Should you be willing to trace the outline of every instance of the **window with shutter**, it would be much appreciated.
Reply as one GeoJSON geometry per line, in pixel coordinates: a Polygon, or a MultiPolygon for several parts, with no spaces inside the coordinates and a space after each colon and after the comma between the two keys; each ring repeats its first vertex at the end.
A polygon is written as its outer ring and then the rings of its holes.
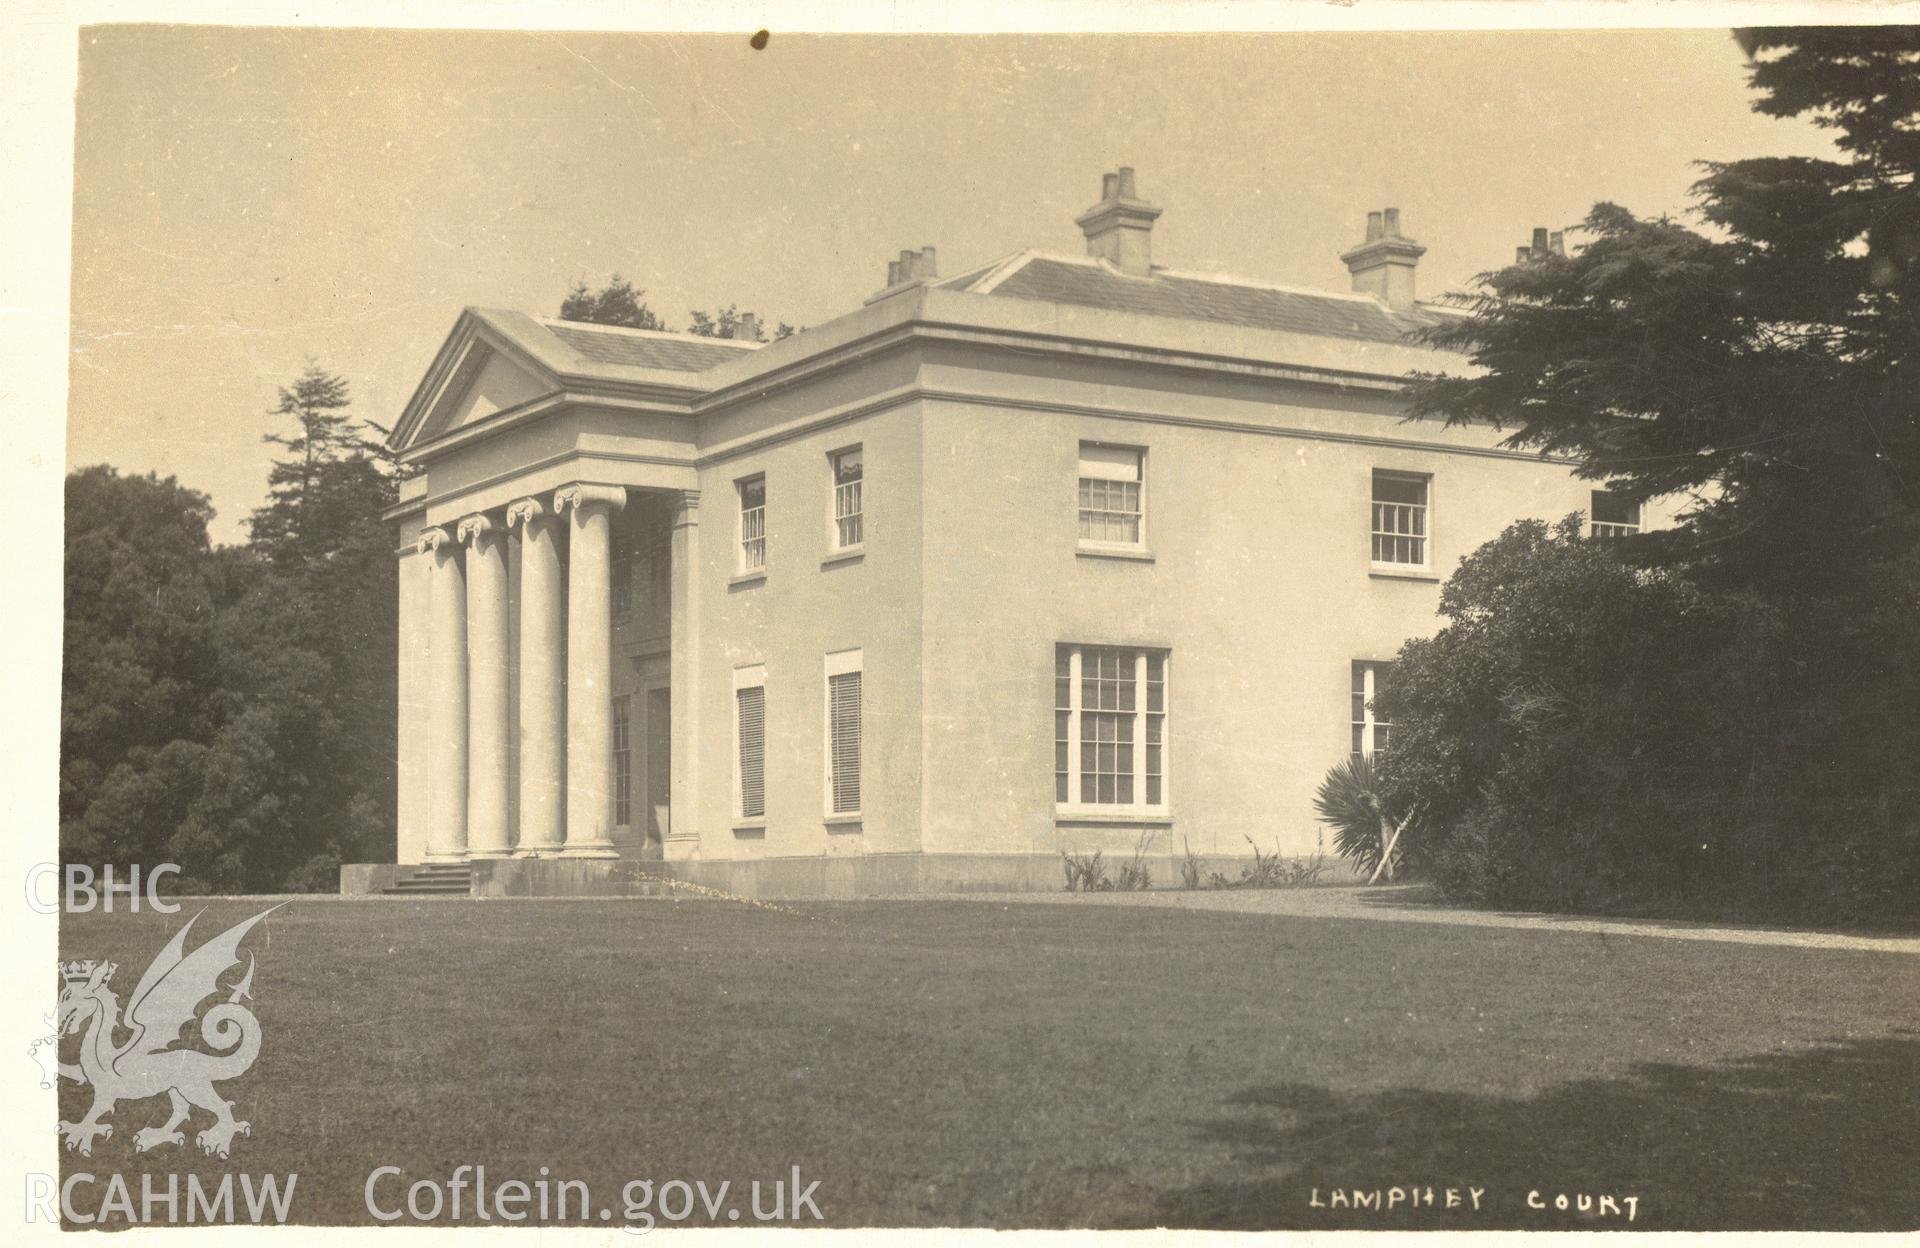
{"type": "Polygon", "coordinates": [[[859,650],[827,655],[828,811],[829,815],[855,815],[862,811],[861,775],[862,753],[862,675],[859,650]]]}
{"type": "Polygon", "coordinates": [[[764,818],[765,811],[765,689],[763,684],[736,689],[738,753],[738,813],[742,819],[764,818]]]}

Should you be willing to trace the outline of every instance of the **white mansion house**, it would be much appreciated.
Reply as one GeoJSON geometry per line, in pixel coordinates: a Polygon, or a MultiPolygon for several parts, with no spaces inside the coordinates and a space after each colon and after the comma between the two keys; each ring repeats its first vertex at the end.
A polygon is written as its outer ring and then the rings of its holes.
{"type": "Polygon", "coordinates": [[[458,887],[484,893],[600,892],[645,871],[758,895],[839,895],[963,888],[1060,888],[1061,850],[1149,851],[1164,885],[1170,854],[1315,853],[1314,789],[1345,753],[1389,748],[1369,697],[1404,639],[1432,633],[1440,582],[1457,561],[1518,517],[1587,512],[1599,532],[1639,526],[1642,516],[1541,458],[1502,449],[1492,430],[1403,423],[1408,371],[1466,366],[1407,340],[1443,313],[1415,296],[1421,254],[1393,211],[1369,214],[1364,239],[1345,255],[1353,290],[1332,293],[1162,267],[1151,260],[1154,208],[1122,168],[1081,218],[1085,255],[1022,252],[943,278],[931,248],[901,253],[865,306],[771,344],[622,329],[486,308],[464,310],[395,429],[395,445],[419,471],[392,513],[400,566],[399,864],[346,867],[343,889],[458,887]]]}

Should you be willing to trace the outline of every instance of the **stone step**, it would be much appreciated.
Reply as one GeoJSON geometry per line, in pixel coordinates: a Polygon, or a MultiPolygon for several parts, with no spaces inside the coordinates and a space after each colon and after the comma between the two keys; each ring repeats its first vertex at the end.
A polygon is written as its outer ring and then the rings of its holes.
{"type": "Polygon", "coordinates": [[[410,869],[381,891],[386,895],[421,896],[470,896],[472,886],[472,872],[465,864],[430,864],[410,869]]]}

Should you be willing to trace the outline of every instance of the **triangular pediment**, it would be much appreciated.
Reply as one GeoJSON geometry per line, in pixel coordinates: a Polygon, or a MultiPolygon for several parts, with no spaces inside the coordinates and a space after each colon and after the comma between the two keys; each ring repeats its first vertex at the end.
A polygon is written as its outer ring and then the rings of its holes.
{"type": "Polygon", "coordinates": [[[410,448],[551,395],[562,389],[558,376],[470,312],[461,318],[416,392],[396,430],[395,444],[401,449],[410,448]]]}
{"type": "Polygon", "coordinates": [[[458,384],[449,390],[443,403],[439,404],[422,429],[428,437],[456,430],[505,409],[515,407],[550,393],[554,388],[550,382],[482,344],[476,347],[465,377],[456,379],[458,384]]]}

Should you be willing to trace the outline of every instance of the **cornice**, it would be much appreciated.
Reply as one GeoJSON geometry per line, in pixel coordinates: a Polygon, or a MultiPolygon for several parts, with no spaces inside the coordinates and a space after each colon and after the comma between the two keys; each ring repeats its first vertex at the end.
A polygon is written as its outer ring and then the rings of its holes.
{"type": "Polygon", "coordinates": [[[826,371],[900,348],[920,338],[1031,351],[1038,350],[1172,368],[1183,371],[1220,372],[1338,388],[1398,393],[1406,387],[1405,375],[1302,365],[1277,364],[1229,354],[1158,346],[1121,344],[1079,336],[983,327],[955,321],[916,320],[884,328],[824,353],[705,394],[691,405],[695,417],[749,399],[770,395],[826,371]]]}
{"type": "MultiPolygon", "coordinates": [[[[1089,336],[971,324],[961,320],[919,318],[883,325],[858,338],[745,379],[704,391],[696,385],[672,386],[569,374],[555,378],[559,388],[407,449],[399,458],[406,463],[424,463],[476,441],[492,437],[510,428],[577,406],[597,405],[646,414],[693,419],[792,388],[824,374],[922,342],[939,342],[1119,362],[1191,373],[1234,376],[1339,390],[1394,394],[1405,391],[1407,374],[1266,361],[1246,354],[1152,344],[1130,344],[1089,336]]],[[[398,518],[419,507],[393,511],[389,518],[398,518]]],[[[488,332],[476,318],[472,330],[488,332]]]]}
{"type": "Polygon", "coordinates": [[[910,386],[824,413],[819,416],[739,441],[698,457],[695,468],[713,466],[917,401],[932,401],[1073,416],[1123,420],[1150,424],[1446,454],[1571,465],[1573,460],[1495,446],[1489,447],[1349,431],[1328,430],[1101,405],[1025,399],[938,387],[910,386]]]}
{"type": "Polygon", "coordinates": [[[922,389],[916,397],[954,403],[1001,407],[1058,414],[1094,417],[1294,439],[1329,442],[1485,458],[1539,462],[1571,466],[1576,460],[1495,446],[1479,446],[1356,432],[1305,428],[1096,405],[1015,399],[957,391],[922,389]]]}

